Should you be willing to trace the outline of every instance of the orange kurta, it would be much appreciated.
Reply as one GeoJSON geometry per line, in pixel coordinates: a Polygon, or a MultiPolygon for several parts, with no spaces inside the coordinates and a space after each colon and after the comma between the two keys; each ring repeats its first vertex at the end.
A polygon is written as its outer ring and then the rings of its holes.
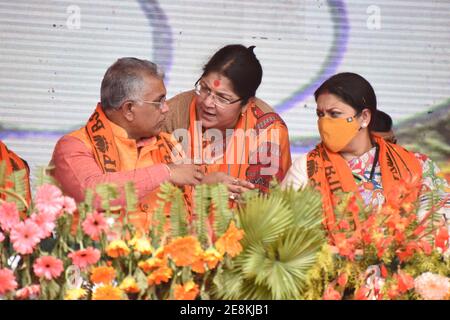
{"type": "MultiPolygon", "coordinates": [[[[104,172],[128,171],[146,167],[156,164],[165,163],[170,163],[172,160],[170,154],[176,143],[169,134],[162,133],[156,137],[137,142],[133,139],[129,139],[126,131],[122,128],[107,119],[102,110],[99,104],[96,110],[85,127],[71,133],[68,135],[78,138],[94,153],[97,164],[102,168],[104,172]]],[[[157,195],[161,189],[157,188],[145,196],[140,202],[138,211],[129,215],[129,220],[138,228],[150,229],[151,221],[151,214],[156,205],[157,195]]]]}

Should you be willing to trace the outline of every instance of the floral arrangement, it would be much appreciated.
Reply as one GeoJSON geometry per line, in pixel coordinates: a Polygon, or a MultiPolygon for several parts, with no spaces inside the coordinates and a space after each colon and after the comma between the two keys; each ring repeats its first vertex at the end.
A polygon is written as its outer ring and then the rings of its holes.
{"type": "Polygon", "coordinates": [[[348,194],[341,197],[335,211],[337,219],[335,225],[329,232],[329,245],[323,247],[316,265],[310,270],[308,281],[309,289],[305,298],[310,299],[331,299],[335,300],[346,299],[368,300],[395,299],[450,299],[450,269],[448,225],[439,211],[448,199],[440,199],[430,192],[426,196],[433,201],[431,206],[427,212],[419,215],[418,204],[412,195],[420,189],[420,183],[411,182],[399,184],[394,193],[383,206],[374,208],[370,207],[364,208],[354,195],[348,194]],[[355,225],[355,216],[359,217],[359,225],[355,225]]]}
{"type": "MultiPolygon", "coordinates": [[[[117,197],[117,189],[112,185],[101,185],[96,188],[96,193],[88,189],[85,202],[78,204],[71,198],[64,196],[58,187],[49,183],[50,177],[41,174],[40,181],[42,185],[37,188],[33,203],[29,207],[21,195],[20,180],[15,190],[0,189],[2,193],[7,195],[6,200],[0,200],[0,299],[82,299],[105,300],[128,299],[209,299],[207,288],[215,269],[240,253],[243,247],[239,244],[244,232],[236,227],[236,221],[227,206],[228,202],[222,186],[200,186],[196,193],[196,219],[188,219],[182,193],[178,188],[168,184],[161,186],[160,202],[153,216],[153,228],[149,230],[136,230],[128,220],[128,214],[135,211],[137,201],[132,184],[125,185],[126,208],[111,207],[109,201],[117,197]],[[208,226],[209,205],[214,206],[216,217],[214,226],[208,226]],[[93,206],[97,194],[101,197],[102,212],[96,211],[93,206]],[[117,211],[126,212],[121,222],[118,218],[117,211]],[[210,199],[210,203],[204,203],[206,198],[210,199]]],[[[4,185],[5,177],[0,173],[0,185],[4,185]]]]}
{"type": "Polygon", "coordinates": [[[137,230],[129,220],[138,203],[133,184],[124,185],[125,206],[111,206],[119,191],[114,185],[98,185],[95,190],[87,190],[84,202],[76,204],[74,200],[62,194],[44,170],[38,176],[34,200],[29,205],[23,198],[25,188],[21,185],[18,172],[6,178],[0,164],[0,285],[0,299],[67,299],[71,300],[158,299],[448,299],[450,295],[450,259],[448,253],[449,232],[438,211],[445,201],[430,195],[432,205],[425,214],[418,217],[418,206],[411,197],[418,185],[399,185],[390,201],[377,208],[364,207],[352,194],[342,195],[335,208],[336,224],[331,230],[324,230],[321,195],[310,187],[299,191],[272,186],[269,195],[248,192],[236,208],[230,209],[227,190],[224,185],[196,186],[189,212],[182,190],[169,184],[162,184],[157,206],[151,217],[151,227],[147,230],[137,230]],[[5,189],[6,179],[15,179],[14,189],[5,189]]]}

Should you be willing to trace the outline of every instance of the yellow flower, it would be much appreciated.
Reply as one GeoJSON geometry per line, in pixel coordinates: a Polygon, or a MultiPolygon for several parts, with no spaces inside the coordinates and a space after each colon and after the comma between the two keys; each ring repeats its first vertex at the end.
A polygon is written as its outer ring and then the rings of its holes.
{"type": "Polygon", "coordinates": [[[138,293],[140,290],[135,279],[131,276],[127,276],[122,282],[119,287],[119,288],[127,293],[138,293]]]}
{"type": "Polygon", "coordinates": [[[148,255],[152,253],[153,251],[153,249],[150,242],[147,238],[141,237],[136,237],[136,236],[127,243],[135,248],[134,249],[134,250],[144,255],[148,255]]]}
{"type": "Polygon", "coordinates": [[[93,294],[92,299],[93,300],[123,300],[125,299],[124,294],[122,290],[116,287],[114,287],[110,285],[104,285],[106,286],[101,286],[96,289],[93,294]]]}
{"type": "Polygon", "coordinates": [[[73,288],[75,289],[70,289],[66,291],[66,295],[64,296],[64,300],[78,300],[86,296],[87,292],[85,289],[81,288],[73,288]]]}
{"type": "Polygon", "coordinates": [[[228,253],[232,257],[237,256],[241,252],[243,248],[239,242],[244,236],[244,231],[240,230],[235,227],[234,221],[232,221],[227,231],[216,241],[215,246],[219,252],[223,255],[223,254],[228,253]]]}
{"type": "Polygon", "coordinates": [[[106,251],[107,255],[113,258],[115,258],[128,255],[130,252],[130,250],[126,244],[123,240],[114,240],[106,247],[106,251]]]}

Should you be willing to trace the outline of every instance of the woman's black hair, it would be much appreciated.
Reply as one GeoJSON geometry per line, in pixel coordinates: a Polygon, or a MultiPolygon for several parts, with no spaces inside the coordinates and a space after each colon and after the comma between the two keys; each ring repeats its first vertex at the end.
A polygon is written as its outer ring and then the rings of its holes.
{"type": "Polygon", "coordinates": [[[242,98],[241,105],[245,105],[248,101],[248,99],[256,95],[256,91],[260,84],[262,79],[262,68],[260,63],[253,52],[254,46],[247,48],[245,46],[239,44],[227,45],[216,52],[203,68],[202,78],[212,72],[216,72],[228,78],[232,84],[234,92],[241,98],[242,98]]]}
{"type": "MultiPolygon", "coordinates": [[[[359,114],[365,109],[369,109],[371,113],[372,118],[375,117],[377,106],[377,99],[373,88],[367,80],[358,74],[346,72],[347,73],[340,73],[333,76],[328,79],[315,91],[314,95],[316,101],[321,94],[328,93],[335,95],[342,101],[351,106],[359,114]]],[[[372,130],[372,120],[368,127],[372,130]]]]}

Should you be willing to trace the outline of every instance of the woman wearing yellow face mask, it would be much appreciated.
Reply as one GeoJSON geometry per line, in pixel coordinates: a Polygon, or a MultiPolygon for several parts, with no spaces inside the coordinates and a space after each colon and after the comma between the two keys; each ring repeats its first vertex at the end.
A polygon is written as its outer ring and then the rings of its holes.
{"type": "MultiPolygon", "coordinates": [[[[362,199],[366,205],[378,206],[394,197],[398,197],[398,189],[401,184],[415,182],[419,187],[413,197],[420,197],[419,219],[429,205],[425,193],[431,190],[439,192],[442,199],[449,197],[444,191],[438,191],[448,188],[445,180],[436,176],[438,169],[430,159],[423,155],[410,152],[398,145],[387,142],[381,137],[371,134],[371,123],[377,107],[377,102],[375,92],[368,81],[359,75],[352,73],[340,73],[326,80],[315,92],[315,97],[317,105],[318,127],[322,142],[314,149],[297,159],[289,170],[282,184],[286,187],[290,185],[296,188],[303,187],[308,183],[318,188],[322,192],[327,224],[333,224],[335,220],[333,210],[334,197],[339,192],[352,192],[362,199]]],[[[445,218],[450,219],[450,204],[448,200],[446,206],[441,210],[445,218]]]]}

